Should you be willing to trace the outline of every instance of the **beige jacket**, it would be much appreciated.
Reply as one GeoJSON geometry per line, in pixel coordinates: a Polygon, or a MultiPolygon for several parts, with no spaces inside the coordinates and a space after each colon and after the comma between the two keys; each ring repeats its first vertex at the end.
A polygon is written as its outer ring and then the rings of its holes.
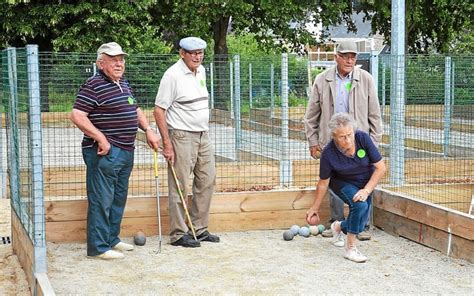
{"type": "MultiPolygon", "coordinates": [[[[306,136],[310,147],[319,144],[322,149],[331,139],[329,132],[328,123],[331,117],[334,113],[334,103],[336,91],[336,66],[333,66],[317,76],[314,83],[304,120],[306,136]]],[[[353,71],[353,77],[352,86],[349,95],[349,112],[353,117],[357,123],[358,129],[369,133],[375,144],[378,145],[381,141],[383,130],[380,108],[378,98],[372,76],[365,70],[355,67],[353,71]]]]}

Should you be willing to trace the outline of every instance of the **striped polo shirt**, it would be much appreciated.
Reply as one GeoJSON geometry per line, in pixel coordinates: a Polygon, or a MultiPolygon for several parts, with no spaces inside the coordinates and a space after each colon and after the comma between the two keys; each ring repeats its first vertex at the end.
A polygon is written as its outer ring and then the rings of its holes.
{"type": "MultiPolygon", "coordinates": [[[[88,113],[88,117],[94,126],[103,133],[111,144],[126,150],[133,150],[138,127],[137,107],[138,107],[131,88],[128,82],[122,78],[117,84],[111,80],[100,70],[98,73],[87,80],[80,88],[75,102],[73,108],[88,113]]],[[[95,141],[90,137],[85,134],[82,143],[82,148],[92,147],[95,141]]]]}
{"type": "Polygon", "coordinates": [[[208,93],[206,83],[205,69],[201,64],[198,68],[195,75],[186,65],[182,59],[177,62],[166,70],[161,80],[155,102],[155,105],[166,110],[166,121],[169,128],[195,132],[209,131],[209,118],[208,93]]]}

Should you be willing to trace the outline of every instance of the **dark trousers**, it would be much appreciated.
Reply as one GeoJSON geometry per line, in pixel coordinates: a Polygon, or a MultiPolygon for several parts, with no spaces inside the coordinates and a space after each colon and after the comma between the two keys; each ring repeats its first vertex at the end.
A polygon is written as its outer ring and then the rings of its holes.
{"type": "Polygon", "coordinates": [[[107,251],[120,242],[119,236],[121,223],[127,198],[129,179],[133,167],[134,151],[128,151],[112,145],[107,156],[97,156],[97,144],[93,148],[83,148],[83,158],[87,167],[86,180],[88,202],[87,225],[87,255],[92,256],[98,255],[107,251]]]}

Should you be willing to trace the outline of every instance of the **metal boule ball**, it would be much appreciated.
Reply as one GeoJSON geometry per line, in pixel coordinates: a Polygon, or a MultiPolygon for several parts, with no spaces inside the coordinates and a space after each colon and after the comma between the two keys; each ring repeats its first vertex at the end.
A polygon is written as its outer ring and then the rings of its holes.
{"type": "Polygon", "coordinates": [[[140,231],[139,231],[135,234],[134,239],[134,244],[138,246],[142,246],[145,245],[146,241],[146,237],[144,232],[140,231]]]}

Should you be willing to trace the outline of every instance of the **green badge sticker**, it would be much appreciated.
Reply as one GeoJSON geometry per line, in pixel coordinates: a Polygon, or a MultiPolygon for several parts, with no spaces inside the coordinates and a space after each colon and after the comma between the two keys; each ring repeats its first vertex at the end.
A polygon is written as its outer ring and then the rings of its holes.
{"type": "Polygon", "coordinates": [[[200,84],[202,88],[203,87],[205,86],[205,81],[204,80],[200,80],[200,84]]]}
{"type": "Polygon", "coordinates": [[[134,104],[134,100],[133,97],[128,97],[128,102],[130,105],[134,104]]]}
{"type": "Polygon", "coordinates": [[[359,149],[357,152],[357,156],[360,158],[364,158],[366,155],[366,153],[364,149],[359,149]]]}
{"type": "Polygon", "coordinates": [[[347,83],[346,83],[345,87],[347,91],[348,92],[349,92],[352,86],[352,84],[353,83],[349,82],[347,83]]]}

